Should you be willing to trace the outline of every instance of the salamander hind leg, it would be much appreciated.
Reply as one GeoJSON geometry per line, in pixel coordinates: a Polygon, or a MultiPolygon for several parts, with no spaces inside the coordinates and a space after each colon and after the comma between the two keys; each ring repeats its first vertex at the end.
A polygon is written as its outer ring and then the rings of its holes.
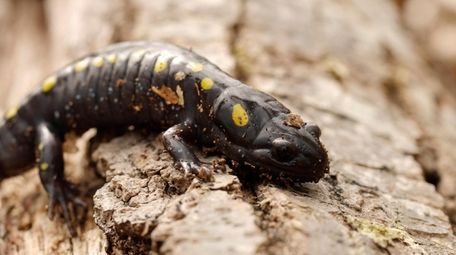
{"type": "Polygon", "coordinates": [[[73,224],[73,220],[75,219],[75,206],[86,208],[85,203],[79,198],[77,189],[70,183],[66,181],[63,174],[64,166],[62,146],[62,142],[58,135],[56,134],[48,124],[43,123],[37,126],[36,149],[36,155],[40,178],[43,185],[48,194],[49,201],[48,214],[49,218],[53,219],[57,204],[59,204],[69,231],[72,236],[76,236],[76,231],[73,224]]]}
{"type": "Polygon", "coordinates": [[[164,142],[164,146],[174,159],[174,160],[180,164],[186,175],[194,174],[201,179],[208,181],[213,181],[213,176],[210,164],[203,163],[197,158],[190,147],[186,142],[193,138],[195,133],[190,124],[186,123],[182,124],[178,124],[174,126],[169,128],[163,135],[164,142]]]}

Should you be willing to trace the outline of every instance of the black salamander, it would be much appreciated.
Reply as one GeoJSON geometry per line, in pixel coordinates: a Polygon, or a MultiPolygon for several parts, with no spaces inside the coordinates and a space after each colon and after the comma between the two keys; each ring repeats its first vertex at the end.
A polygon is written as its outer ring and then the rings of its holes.
{"type": "Polygon", "coordinates": [[[63,177],[64,168],[62,146],[64,134],[70,131],[81,133],[92,127],[105,128],[134,125],[148,126],[155,129],[166,130],[163,135],[164,146],[186,174],[194,174],[204,179],[211,179],[211,167],[198,159],[187,144],[194,144],[215,148],[231,160],[252,165],[273,175],[284,175],[300,181],[318,181],[329,170],[327,153],[319,140],[321,130],[316,124],[304,122],[298,115],[293,114],[273,97],[247,86],[224,72],[204,58],[189,50],[163,43],[129,42],[117,44],[82,58],[46,78],[40,85],[22,104],[7,111],[0,127],[0,179],[20,174],[31,167],[35,163],[39,170],[39,176],[49,197],[49,215],[52,219],[57,203],[61,208],[66,222],[72,235],[76,233],[72,225],[69,204],[85,206],[77,196],[77,190],[63,177]]]}

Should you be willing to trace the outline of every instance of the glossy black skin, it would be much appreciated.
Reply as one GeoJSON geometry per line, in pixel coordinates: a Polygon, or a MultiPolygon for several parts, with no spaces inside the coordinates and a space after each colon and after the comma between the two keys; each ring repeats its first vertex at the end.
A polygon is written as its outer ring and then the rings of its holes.
{"type": "Polygon", "coordinates": [[[58,81],[53,88],[45,92],[41,87],[21,104],[16,116],[4,120],[0,127],[0,177],[3,178],[20,174],[34,164],[38,163],[40,177],[50,199],[49,215],[52,216],[55,205],[60,204],[71,233],[75,234],[67,204],[72,203],[83,206],[82,202],[77,198],[75,189],[63,177],[62,141],[65,133],[71,131],[81,133],[91,127],[106,128],[134,125],[148,126],[153,129],[166,130],[163,135],[165,147],[186,173],[192,173],[204,179],[211,179],[211,170],[209,166],[200,162],[186,143],[215,148],[232,160],[252,165],[273,174],[288,176],[297,180],[317,182],[328,170],[328,159],[326,151],[319,141],[320,131],[316,124],[289,125],[287,121],[290,111],[271,96],[251,88],[234,79],[204,58],[191,51],[167,44],[140,42],[128,42],[114,45],[76,61],[54,74],[58,81]],[[249,119],[245,126],[235,126],[232,116],[234,104],[240,104],[246,111],[249,119]],[[206,77],[212,78],[213,86],[207,90],[202,89],[201,80],[206,77]],[[158,59],[166,59],[166,68],[156,73],[154,69],[158,59]],[[164,88],[172,93],[171,97],[161,96],[157,91],[164,88]],[[76,71],[81,60],[87,60],[88,66],[76,71]],[[103,64],[97,67],[94,63],[97,57],[103,57],[103,64]],[[188,63],[202,64],[199,69],[192,70],[188,63]],[[113,55],[117,56],[112,63],[107,59],[113,55]],[[182,93],[179,102],[179,96],[178,85],[182,93]]]}

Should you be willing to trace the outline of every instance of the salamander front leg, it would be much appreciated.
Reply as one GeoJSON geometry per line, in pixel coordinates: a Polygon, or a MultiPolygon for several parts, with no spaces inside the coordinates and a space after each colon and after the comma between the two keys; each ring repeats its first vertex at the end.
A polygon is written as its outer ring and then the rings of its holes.
{"type": "Polygon", "coordinates": [[[36,155],[40,178],[43,185],[48,194],[49,201],[48,214],[49,218],[52,220],[54,216],[54,211],[57,203],[59,204],[69,231],[72,236],[76,236],[76,231],[72,223],[75,208],[71,207],[70,204],[77,206],[86,207],[85,203],[77,196],[78,194],[77,189],[70,183],[66,181],[63,175],[64,163],[63,159],[62,142],[58,135],[54,133],[50,127],[44,123],[37,126],[36,148],[37,146],[36,155]]]}
{"type": "Polygon", "coordinates": [[[184,124],[186,123],[176,125],[168,129],[163,135],[164,142],[164,146],[174,159],[176,161],[180,164],[184,171],[186,175],[193,174],[204,180],[211,181],[213,178],[211,167],[207,164],[200,162],[186,142],[191,139],[195,139],[195,133],[190,124],[184,124]]]}

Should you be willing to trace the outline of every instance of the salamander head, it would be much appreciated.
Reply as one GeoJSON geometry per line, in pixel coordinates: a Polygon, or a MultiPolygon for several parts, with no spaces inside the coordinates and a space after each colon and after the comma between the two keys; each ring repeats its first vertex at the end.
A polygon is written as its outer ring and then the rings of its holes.
{"type": "Polygon", "coordinates": [[[281,175],[304,181],[311,181],[316,182],[324,176],[329,170],[329,165],[327,152],[319,140],[321,133],[320,129],[315,123],[304,123],[298,115],[290,114],[280,114],[266,123],[255,139],[252,145],[252,152],[246,159],[253,165],[259,165],[275,174],[281,175]]]}

